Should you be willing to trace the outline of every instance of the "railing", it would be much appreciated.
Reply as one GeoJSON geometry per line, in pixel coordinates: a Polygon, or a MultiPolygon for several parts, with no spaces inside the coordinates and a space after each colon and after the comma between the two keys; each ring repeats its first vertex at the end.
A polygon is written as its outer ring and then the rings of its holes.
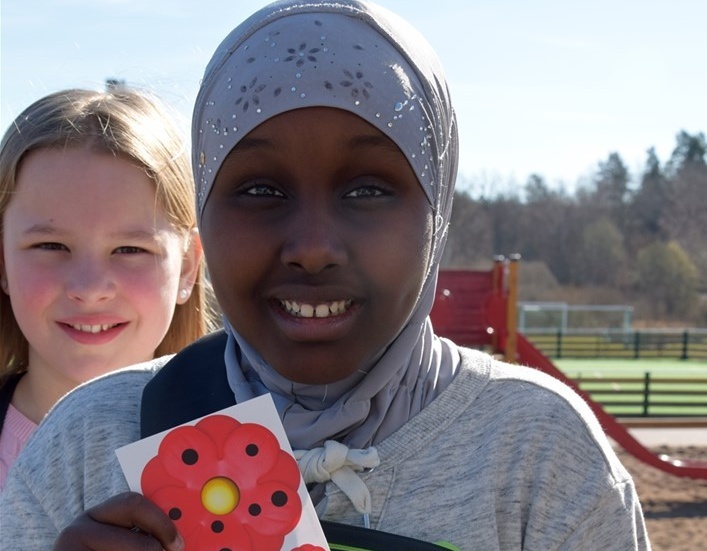
{"type": "Polygon", "coordinates": [[[606,377],[596,376],[589,378],[578,375],[575,379],[581,389],[591,395],[592,399],[601,404],[607,412],[615,416],[632,417],[707,417],[707,378],[673,378],[652,376],[648,371],[641,377],[606,377]]]}
{"type": "Polygon", "coordinates": [[[642,358],[646,359],[655,358],[690,359],[707,360],[707,329],[667,330],[644,330],[626,331],[617,329],[556,331],[526,329],[524,333],[530,342],[547,356],[553,358],[642,358]]]}

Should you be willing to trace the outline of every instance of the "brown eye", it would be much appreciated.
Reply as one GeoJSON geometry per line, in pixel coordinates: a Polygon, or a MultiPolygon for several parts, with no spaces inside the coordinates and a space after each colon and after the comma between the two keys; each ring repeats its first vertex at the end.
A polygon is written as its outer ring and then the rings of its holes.
{"type": "Polygon", "coordinates": [[[352,198],[357,198],[378,197],[383,196],[384,192],[380,189],[376,187],[372,186],[368,186],[364,187],[360,187],[350,192],[345,196],[352,198]]]}
{"type": "Polygon", "coordinates": [[[256,184],[246,188],[241,192],[245,195],[257,197],[285,197],[279,190],[272,186],[267,184],[256,184]]]}

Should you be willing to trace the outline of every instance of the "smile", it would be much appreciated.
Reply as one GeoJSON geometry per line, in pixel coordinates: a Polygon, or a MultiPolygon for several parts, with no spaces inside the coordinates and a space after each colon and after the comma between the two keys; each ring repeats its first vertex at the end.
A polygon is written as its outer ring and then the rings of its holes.
{"type": "Polygon", "coordinates": [[[280,304],[286,312],[297,317],[312,318],[325,318],[343,314],[348,309],[352,302],[351,300],[342,300],[323,303],[311,304],[288,300],[281,300],[280,304]]]}
{"type": "Polygon", "coordinates": [[[72,324],[69,326],[78,331],[95,334],[104,331],[111,329],[119,325],[120,324],[108,324],[92,325],[76,324],[72,324]]]}

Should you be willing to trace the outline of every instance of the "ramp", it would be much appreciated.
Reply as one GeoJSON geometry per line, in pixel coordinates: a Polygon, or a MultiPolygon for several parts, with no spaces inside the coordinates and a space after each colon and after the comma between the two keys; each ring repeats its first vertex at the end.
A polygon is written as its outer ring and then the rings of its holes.
{"type": "Polygon", "coordinates": [[[517,257],[509,261],[499,257],[489,271],[465,270],[441,270],[439,276],[435,301],[430,317],[438,335],[449,338],[458,344],[475,348],[485,349],[494,354],[502,354],[507,361],[526,365],[540,370],[564,382],[582,396],[597,417],[607,435],[615,441],[627,452],[649,465],[676,476],[707,479],[707,463],[680,459],[654,453],[639,442],[615,417],[608,413],[572,380],[566,376],[524,336],[516,332],[517,309],[517,257]]]}

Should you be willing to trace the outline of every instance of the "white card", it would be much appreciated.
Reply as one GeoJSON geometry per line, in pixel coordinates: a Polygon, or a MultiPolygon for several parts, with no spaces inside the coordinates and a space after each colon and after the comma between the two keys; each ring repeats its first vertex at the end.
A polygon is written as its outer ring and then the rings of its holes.
{"type": "Polygon", "coordinates": [[[145,495],[154,502],[174,520],[187,545],[186,551],[330,551],[326,540],[270,394],[264,395],[119,448],[116,452],[130,489],[145,495]]]}

